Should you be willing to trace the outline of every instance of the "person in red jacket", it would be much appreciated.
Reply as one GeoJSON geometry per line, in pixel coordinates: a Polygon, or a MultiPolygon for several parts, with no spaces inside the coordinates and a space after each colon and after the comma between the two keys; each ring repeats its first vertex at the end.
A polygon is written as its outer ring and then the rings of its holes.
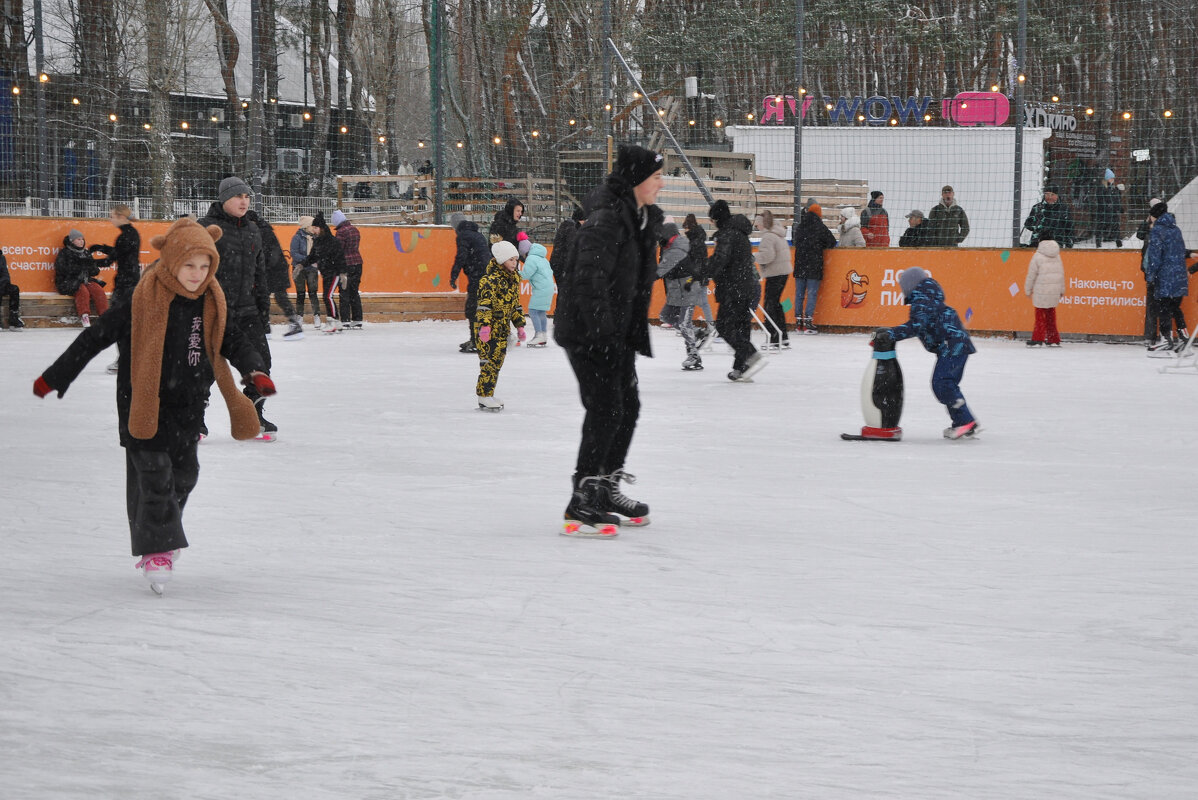
{"type": "Polygon", "coordinates": [[[865,247],[890,247],[890,241],[888,214],[883,208],[884,194],[880,191],[873,191],[868,205],[861,215],[861,231],[865,240],[865,247]]]}

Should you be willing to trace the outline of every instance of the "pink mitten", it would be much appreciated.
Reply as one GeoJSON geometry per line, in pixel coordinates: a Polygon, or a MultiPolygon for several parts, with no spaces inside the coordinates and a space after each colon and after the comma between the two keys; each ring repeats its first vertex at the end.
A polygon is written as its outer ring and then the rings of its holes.
{"type": "Polygon", "coordinates": [[[491,334],[491,326],[487,325],[489,326],[484,326],[479,329],[479,339],[484,343],[490,342],[491,334]]]}

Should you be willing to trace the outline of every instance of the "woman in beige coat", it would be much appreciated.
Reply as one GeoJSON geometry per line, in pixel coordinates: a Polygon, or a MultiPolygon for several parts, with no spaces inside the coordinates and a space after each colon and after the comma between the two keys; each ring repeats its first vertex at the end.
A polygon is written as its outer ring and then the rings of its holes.
{"type": "Polygon", "coordinates": [[[1056,321],[1056,307],[1065,294],[1065,274],[1058,243],[1051,239],[1042,239],[1030,261],[1024,289],[1025,294],[1032,299],[1035,310],[1035,324],[1031,338],[1026,345],[1030,347],[1043,346],[1046,342],[1050,346],[1060,346],[1060,336],[1056,321]]]}
{"type": "Polygon", "coordinates": [[[765,279],[763,306],[765,312],[781,331],[781,342],[779,342],[779,331],[769,326],[770,348],[789,347],[787,325],[781,301],[791,270],[791,259],[790,248],[786,241],[786,231],[782,224],[775,220],[771,212],[764,209],[755,221],[761,239],[755,256],[761,276],[765,279]]]}

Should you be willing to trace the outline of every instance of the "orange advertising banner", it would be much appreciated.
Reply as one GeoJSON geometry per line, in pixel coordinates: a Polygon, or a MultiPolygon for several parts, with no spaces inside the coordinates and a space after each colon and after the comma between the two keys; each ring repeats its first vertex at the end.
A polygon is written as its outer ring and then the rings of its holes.
{"type": "MultiPolygon", "coordinates": [[[[948,304],[955,308],[971,331],[1022,332],[1031,330],[1035,315],[1030,301],[1022,292],[1032,249],[956,249],[854,248],[828,251],[815,314],[816,323],[828,326],[870,327],[896,325],[908,319],[897,281],[900,271],[916,265],[928,270],[944,288],[948,304]]],[[[1058,309],[1058,326],[1063,333],[1137,336],[1143,333],[1145,287],[1138,248],[1061,251],[1066,273],[1066,295],[1058,309]]],[[[446,226],[414,227],[359,225],[364,268],[362,287],[363,294],[450,292],[449,279],[456,250],[454,231],[446,226]]],[[[89,244],[114,242],[118,230],[105,220],[0,217],[0,245],[7,257],[13,281],[25,292],[53,292],[53,261],[66,233],[73,227],[83,232],[89,244]]],[[[166,230],[168,222],[138,221],[136,225],[142,237],[142,262],[149,265],[158,255],[148,244],[151,237],[166,230]]],[[[286,254],[296,226],[278,223],[274,229],[286,254]]],[[[793,322],[793,282],[789,280],[783,297],[788,321],[793,322]]],[[[1198,322],[1198,305],[1189,297],[1182,305],[1187,317],[1198,322]]],[[[654,286],[654,314],[665,301],[660,281],[654,286]]],[[[101,274],[111,283],[111,269],[101,274]]]]}

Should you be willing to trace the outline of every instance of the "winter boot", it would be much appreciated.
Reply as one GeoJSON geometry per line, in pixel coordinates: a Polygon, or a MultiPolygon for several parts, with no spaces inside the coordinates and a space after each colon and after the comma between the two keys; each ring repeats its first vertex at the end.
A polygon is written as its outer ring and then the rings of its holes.
{"type": "Polygon", "coordinates": [[[580,477],[576,475],[573,480],[573,490],[571,498],[564,512],[564,523],[561,534],[567,537],[612,539],[618,536],[619,517],[604,511],[600,494],[603,489],[604,478],[597,476],[580,477]]]}
{"type": "Polygon", "coordinates": [[[493,396],[488,396],[476,395],[479,410],[498,412],[503,410],[504,406],[502,402],[493,396]]]}
{"type": "Polygon", "coordinates": [[[701,359],[697,352],[695,353],[689,354],[682,364],[682,370],[687,371],[698,371],[704,369],[703,364],[701,359]]]}
{"type": "Polygon", "coordinates": [[[284,341],[297,341],[304,338],[302,325],[298,316],[292,318],[286,331],[283,336],[284,341]]]}
{"type": "Polygon", "coordinates": [[[632,500],[622,493],[618,484],[622,480],[630,484],[636,483],[636,478],[622,469],[604,477],[600,496],[603,510],[621,515],[620,525],[634,527],[647,526],[649,522],[649,506],[645,503],[632,500]]]}

